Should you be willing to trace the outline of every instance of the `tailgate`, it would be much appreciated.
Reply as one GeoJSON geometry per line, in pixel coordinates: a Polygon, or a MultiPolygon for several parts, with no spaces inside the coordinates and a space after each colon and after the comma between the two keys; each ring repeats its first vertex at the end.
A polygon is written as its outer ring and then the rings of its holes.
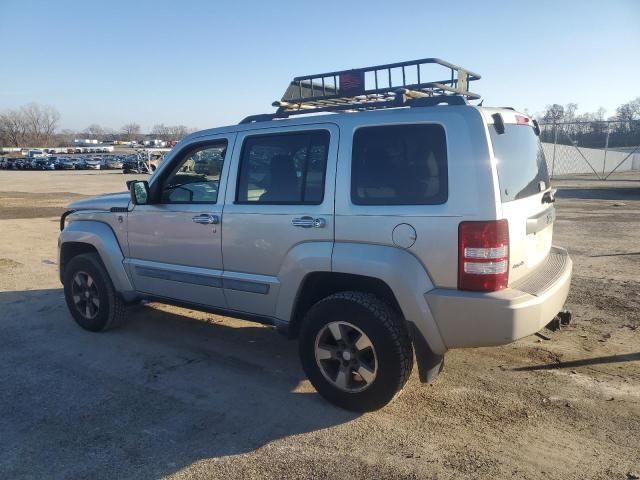
{"type": "Polygon", "coordinates": [[[509,243],[510,251],[509,284],[518,281],[536,268],[547,256],[552,246],[553,225],[555,218],[555,208],[551,205],[541,203],[541,194],[529,198],[503,204],[503,217],[509,221],[509,243]]]}

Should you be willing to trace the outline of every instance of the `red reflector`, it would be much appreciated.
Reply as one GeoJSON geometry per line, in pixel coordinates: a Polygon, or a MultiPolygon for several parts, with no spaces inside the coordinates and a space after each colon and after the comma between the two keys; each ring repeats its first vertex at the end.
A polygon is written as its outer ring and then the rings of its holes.
{"type": "Polygon", "coordinates": [[[515,116],[516,120],[516,123],[520,125],[522,124],[527,125],[529,124],[529,118],[524,116],[517,115],[515,116]]]}
{"type": "Polygon", "coordinates": [[[485,292],[499,290],[507,287],[509,267],[509,245],[508,224],[507,220],[498,220],[496,221],[478,221],[460,222],[459,227],[459,252],[458,289],[462,290],[481,291],[485,292]]]}

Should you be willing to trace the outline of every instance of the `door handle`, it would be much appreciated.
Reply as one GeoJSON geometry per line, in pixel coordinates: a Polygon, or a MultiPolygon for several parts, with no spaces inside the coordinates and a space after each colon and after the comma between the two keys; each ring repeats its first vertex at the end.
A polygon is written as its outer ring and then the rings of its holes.
{"type": "Polygon", "coordinates": [[[314,218],[310,216],[303,216],[295,218],[291,222],[293,226],[297,227],[308,228],[323,228],[326,226],[326,222],[324,218],[318,217],[319,218],[314,218]]]}
{"type": "Polygon", "coordinates": [[[219,224],[220,219],[218,215],[205,214],[201,214],[192,217],[192,221],[195,223],[202,224],[219,224]]]}

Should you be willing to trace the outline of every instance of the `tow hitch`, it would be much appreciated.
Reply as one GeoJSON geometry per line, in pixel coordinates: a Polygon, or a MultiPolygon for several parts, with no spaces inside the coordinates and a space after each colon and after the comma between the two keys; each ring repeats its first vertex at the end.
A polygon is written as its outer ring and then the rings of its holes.
{"type": "Polygon", "coordinates": [[[572,313],[568,310],[564,310],[559,312],[553,320],[546,325],[546,329],[547,328],[552,331],[556,331],[561,329],[561,327],[570,325],[572,321],[572,313]]]}

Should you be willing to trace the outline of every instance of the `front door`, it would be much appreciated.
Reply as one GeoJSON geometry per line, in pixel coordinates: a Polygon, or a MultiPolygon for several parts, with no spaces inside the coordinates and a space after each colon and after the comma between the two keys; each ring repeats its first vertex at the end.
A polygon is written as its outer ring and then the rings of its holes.
{"type": "Polygon", "coordinates": [[[222,262],[221,229],[228,163],[224,160],[229,156],[233,146],[234,134],[200,139],[184,146],[153,176],[150,186],[154,199],[151,205],[136,205],[128,216],[128,233],[129,257],[126,262],[136,289],[140,292],[177,301],[195,303],[212,307],[224,308],[226,304],[222,287],[222,262]]]}
{"type": "Polygon", "coordinates": [[[225,295],[229,308],[237,311],[276,317],[276,305],[281,283],[296,276],[296,270],[311,267],[304,262],[313,262],[313,269],[319,271],[331,271],[331,254],[334,238],[334,190],[338,137],[338,128],[333,124],[317,124],[297,127],[274,127],[238,133],[231,166],[223,222],[224,281],[225,295]]]}

